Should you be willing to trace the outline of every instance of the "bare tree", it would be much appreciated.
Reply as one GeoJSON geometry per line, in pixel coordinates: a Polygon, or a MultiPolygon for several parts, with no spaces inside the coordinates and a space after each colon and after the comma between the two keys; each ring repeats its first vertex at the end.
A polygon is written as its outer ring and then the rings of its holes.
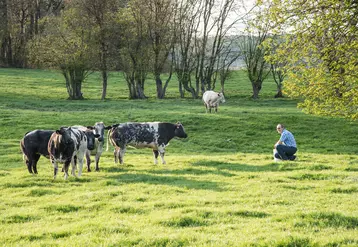
{"type": "Polygon", "coordinates": [[[177,10],[177,3],[173,0],[148,0],[146,1],[140,1],[140,8],[144,9],[143,14],[144,22],[147,26],[149,40],[152,48],[153,58],[152,71],[156,84],[157,98],[162,99],[165,97],[166,89],[172,76],[172,65],[169,56],[175,41],[174,26],[174,17],[177,10]],[[170,73],[164,83],[162,79],[162,74],[166,72],[170,73]]]}
{"type": "Polygon", "coordinates": [[[181,97],[184,97],[184,90],[185,90],[191,93],[192,98],[197,98],[199,89],[199,85],[192,84],[192,74],[195,69],[196,62],[196,58],[194,55],[194,38],[199,26],[201,13],[201,9],[197,7],[200,3],[201,0],[186,1],[184,0],[179,2],[178,10],[175,21],[176,22],[175,27],[176,41],[177,41],[173,49],[172,58],[173,56],[174,67],[179,83],[179,92],[181,97]]]}
{"type": "Polygon", "coordinates": [[[179,90],[183,84],[185,90],[189,91],[193,98],[197,98],[200,92],[202,93],[207,90],[215,89],[215,84],[219,75],[222,84],[226,78],[223,68],[228,65],[228,53],[234,52],[237,56],[237,51],[235,51],[229,46],[233,43],[227,41],[233,27],[243,16],[237,15],[233,18],[229,18],[239,5],[237,0],[224,0],[220,1],[208,0],[187,1],[183,0],[180,3],[177,25],[178,42],[175,49],[175,69],[179,79],[179,90]]]}

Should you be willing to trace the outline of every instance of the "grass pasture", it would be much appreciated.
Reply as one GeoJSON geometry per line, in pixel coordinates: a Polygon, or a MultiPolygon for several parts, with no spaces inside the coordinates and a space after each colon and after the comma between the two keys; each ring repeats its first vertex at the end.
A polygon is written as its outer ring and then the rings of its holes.
{"type": "Polygon", "coordinates": [[[275,85],[271,80],[264,83],[260,99],[256,101],[249,100],[250,85],[242,72],[236,72],[226,84],[226,103],[220,106],[218,114],[206,114],[200,99],[178,98],[177,87],[173,80],[168,89],[168,99],[162,100],[155,99],[153,80],[147,81],[146,92],[148,100],[127,100],[128,92],[125,83],[119,74],[111,74],[108,89],[108,101],[100,101],[101,90],[100,77],[96,74],[91,75],[83,85],[84,101],[68,101],[62,76],[56,72],[36,70],[0,69],[0,134],[0,246],[235,246],[358,246],[358,154],[357,123],[344,120],[306,115],[296,108],[296,101],[289,99],[274,99],[275,85]],[[113,162],[112,151],[104,152],[100,162],[100,172],[84,172],[81,178],[70,177],[64,182],[61,172],[53,181],[53,170],[48,159],[41,157],[38,164],[39,175],[31,176],[25,167],[19,147],[19,141],[27,131],[35,129],[56,129],[64,125],[93,125],[97,120],[109,124],[131,121],[144,121],[182,122],[189,137],[185,140],[173,139],[167,148],[166,157],[167,165],[154,165],[151,149],[128,149],[124,161],[126,165],[118,165],[113,162]],[[294,133],[299,148],[297,161],[275,163],[272,159],[272,147],[279,137],[275,129],[278,122],[286,123],[288,129],[294,133]]]}

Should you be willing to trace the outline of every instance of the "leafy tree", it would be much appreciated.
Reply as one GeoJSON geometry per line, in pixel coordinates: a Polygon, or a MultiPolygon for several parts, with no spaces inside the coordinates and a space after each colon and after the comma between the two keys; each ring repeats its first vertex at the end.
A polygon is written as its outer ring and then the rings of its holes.
{"type": "Polygon", "coordinates": [[[65,11],[58,17],[46,18],[46,22],[44,32],[36,37],[33,41],[29,43],[30,58],[34,64],[38,64],[47,68],[54,68],[59,69],[65,78],[67,91],[70,99],[83,99],[83,95],[81,91],[82,84],[86,77],[94,66],[93,61],[95,62],[96,54],[93,48],[88,45],[91,34],[88,27],[85,27],[84,20],[80,18],[75,9],[72,8],[65,11]]]}
{"type": "Polygon", "coordinates": [[[286,91],[290,96],[302,99],[299,106],[309,113],[322,115],[339,116],[354,119],[358,119],[358,82],[358,24],[358,2],[354,0],[332,0],[328,1],[322,0],[307,1],[303,0],[271,0],[267,6],[268,0],[259,3],[268,7],[268,22],[273,24],[272,31],[278,33],[285,33],[286,41],[281,44],[272,56],[277,57],[277,61],[287,62],[287,79],[284,85],[286,91]]]}
{"type": "Polygon", "coordinates": [[[41,18],[51,15],[57,15],[63,4],[63,0],[0,0],[0,65],[16,67],[28,67],[26,43],[33,38],[32,37],[40,32],[41,26],[39,25],[41,18]]]}
{"type": "Polygon", "coordinates": [[[114,30],[120,26],[115,25],[115,18],[119,9],[123,6],[120,6],[127,1],[123,0],[78,0],[78,8],[87,20],[90,27],[93,32],[92,36],[93,48],[98,50],[98,63],[96,67],[101,71],[102,77],[102,94],[101,99],[104,100],[107,92],[108,76],[108,70],[113,68],[114,63],[113,61],[114,57],[117,53],[115,50],[115,46],[118,42],[118,30],[114,30]]]}
{"type": "Polygon", "coordinates": [[[142,9],[133,7],[131,2],[128,7],[119,12],[117,19],[119,25],[124,32],[120,34],[121,45],[120,54],[121,61],[120,66],[127,84],[129,91],[129,99],[145,99],[146,98],[144,91],[145,82],[150,69],[151,60],[150,43],[148,39],[146,26],[144,22],[142,12],[141,14],[142,9]]]}

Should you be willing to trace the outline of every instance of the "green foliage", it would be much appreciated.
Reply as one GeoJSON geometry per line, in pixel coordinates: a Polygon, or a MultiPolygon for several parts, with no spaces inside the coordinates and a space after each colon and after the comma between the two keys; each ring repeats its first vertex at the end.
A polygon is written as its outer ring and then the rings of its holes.
{"type": "MultiPolygon", "coordinates": [[[[59,71],[0,69],[0,79],[3,89],[0,93],[0,158],[0,243],[4,246],[224,246],[358,246],[357,221],[358,210],[356,206],[358,159],[356,134],[358,127],[355,123],[338,119],[305,115],[296,108],[296,102],[289,99],[272,99],[276,88],[275,82],[270,78],[262,89],[261,98],[254,101],[249,99],[251,88],[243,71],[235,72],[226,85],[226,103],[221,105],[217,114],[206,114],[201,100],[192,99],[190,94],[179,100],[177,85],[173,83],[168,88],[169,99],[157,101],[155,88],[146,87],[147,100],[127,100],[128,91],[125,80],[116,73],[111,73],[107,101],[98,100],[101,88],[98,73],[91,74],[82,86],[86,101],[69,101],[59,71]],[[19,147],[19,141],[27,131],[35,129],[55,129],[63,125],[89,125],[102,120],[106,125],[128,121],[160,121],[175,122],[182,122],[189,137],[185,140],[173,139],[167,148],[166,157],[167,165],[153,165],[152,151],[148,149],[128,149],[125,158],[125,165],[114,164],[112,151],[102,153],[99,172],[84,172],[81,178],[71,177],[66,182],[60,176],[54,181],[52,177],[53,168],[48,159],[41,157],[38,164],[39,175],[30,175],[25,166],[19,147]],[[272,159],[272,147],[279,137],[275,129],[278,122],[284,122],[289,130],[295,134],[299,148],[297,161],[276,163],[272,159]]],[[[152,78],[147,84],[155,85],[152,78]]]]}
{"type": "Polygon", "coordinates": [[[283,36],[287,40],[280,45],[272,56],[277,61],[287,63],[288,77],[284,84],[284,91],[291,96],[303,99],[299,104],[306,112],[320,115],[339,116],[354,119],[358,119],[357,102],[357,76],[358,66],[357,60],[358,42],[356,38],[358,31],[357,22],[354,17],[358,11],[358,4],[354,1],[342,1],[338,0],[326,1],[322,0],[314,1],[295,0],[291,1],[279,1],[273,0],[266,18],[274,27],[272,31],[283,36]]]}

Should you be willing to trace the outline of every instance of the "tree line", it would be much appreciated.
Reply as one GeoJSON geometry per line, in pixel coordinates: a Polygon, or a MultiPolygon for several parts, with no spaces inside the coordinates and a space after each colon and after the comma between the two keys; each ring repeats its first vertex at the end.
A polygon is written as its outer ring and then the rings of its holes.
{"type": "Polygon", "coordinates": [[[182,98],[187,93],[193,98],[198,98],[205,90],[225,89],[225,82],[230,74],[230,65],[239,58],[243,60],[248,77],[252,85],[252,98],[258,98],[264,80],[271,73],[277,85],[277,93],[274,97],[281,97],[285,94],[299,99],[299,106],[309,113],[326,115],[341,116],[354,119],[358,118],[357,100],[358,32],[357,18],[358,4],[355,0],[308,1],[302,0],[279,1],[275,0],[257,0],[252,8],[245,9],[244,1],[240,0],[25,0],[0,0],[0,66],[26,68],[41,67],[58,69],[64,76],[68,93],[70,99],[82,99],[81,86],[87,75],[93,71],[100,71],[102,78],[102,100],[106,97],[108,78],[108,72],[112,70],[122,71],[129,90],[129,99],[146,99],[145,90],[146,80],[150,74],[155,80],[157,99],[164,99],[167,87],[175,73],[178,83],[178,90],[182,98]],[[237,23],[245,24],[245,31],[236,29],[237,23]]]}
{"type": "Polygon", "coordinates": [[[0,65],[14,67],[42,67],[59,69],[64,76],[70,99],[82,99],[81,86],[87,75],[94,70],[100,71],[102,76],[102,100],[106,97],[108,70],[122,70],[128,86],[130,99],[142,99],[147,97],[144,92],[145,82],[149,74],[154,77],[158,99],[165,98],[167,86],[175,72],[178,79],[178,89],[182,98],[187,91],[194,99],[207,90],[215,89],[218,82],[224,90],[224,83],[228,76],[230,66],[241,54],[233,49],[238,41],[227,34],[243,16],[237,15],[232,17],[236,10],[242,6],[241,1],[231,0],[147,0],[14,0],[1,0],[1,17],[6,21],[2,23],[0,36],[1,42],[0,65]]]}

